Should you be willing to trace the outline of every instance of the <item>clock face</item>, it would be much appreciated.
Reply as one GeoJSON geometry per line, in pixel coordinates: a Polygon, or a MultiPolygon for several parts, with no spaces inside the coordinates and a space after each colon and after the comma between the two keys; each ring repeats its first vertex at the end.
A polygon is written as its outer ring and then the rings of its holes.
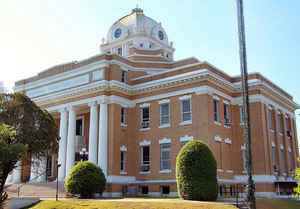
{"type": "Polygon", "coordinates": [[[119,38],[120,37],[122,32],[120,28],[116,29],[114,34],[115,38],[119,38]]]}
{"type": "Polygon", "coordinates": [[[164,33],[161,31],[159,31],[158,34],[160,40],[163,40],[164,38],[164,33]]]}

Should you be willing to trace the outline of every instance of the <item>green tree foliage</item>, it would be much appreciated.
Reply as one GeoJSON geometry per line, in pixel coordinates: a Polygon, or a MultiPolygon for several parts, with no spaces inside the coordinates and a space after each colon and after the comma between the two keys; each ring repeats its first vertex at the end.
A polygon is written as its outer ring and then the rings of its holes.
{"type": "Polygon", "coordinates": [[[33,154],[38,157],[45,156],[49,151],[56,152],[58,147],[57,141],[58,133],[58,129],[55,121],[51,115],[46,111],[41,109],[25,95],[18,93],[13,94],[0,94],[0,123],[7,124],[2,126],[4,136],[1,142],[0,149],[0,192],[2,193],[4,185],[8,175],[14,168],[17,161],[21,160],[24,153],[24,148],[26,148],[26,154],[30,155],[33,154]]]}
{"type": "Polygon", "coordinates": [[[28,152],[33,154],[33,153],[37,156],[45,156],[46,152],[50,150],[54,152],[57,151],[58,147],[56,140],[58,136],[58,128],[55,121],[51,115],[45,110],[40,109],[31,99],[24,95],[19,93],[13,94],[0,94],[0,122],[4,123],[11,126],[15,128],[16,132],[16,136],[17,142],[28,145],[28,152]]]}
{"type": "Polygon", "coordinates": [[[72,169],[65,183],[65,189],[69,194],[74,195],[78,195],[82,198],[92,198],[95,193],[97,193],[102,194],[105,188],[106,180],[106,179],[100,167],[97,165],[93,163],[88,161],[83,161],[85,162],[80,162],[75,166],[72,169]]]}
{"type": "Polygon", "coordinates": [[[218,194],[217,171],[217,163],[212,153],[207,145],[203,142],[199,140],[194,140],[187,143],[180,151],[176,159],[176,175],[178,191],[180,197],[186,200],[192,200],[211,201],[216,200],[218,194]]]}
{"type": "Polygon", "coordinates": [[[23,144],[22,143],[18,143],[16,139],[16,132],[13,128],[13,127],[0,123],[0,203],[4,202],[4,201],[7,197],[7,193],[3,191],[6,179],[9,173],[13,170],[14,166],[21,157],[25,152],[27,147],[23,144]]]}

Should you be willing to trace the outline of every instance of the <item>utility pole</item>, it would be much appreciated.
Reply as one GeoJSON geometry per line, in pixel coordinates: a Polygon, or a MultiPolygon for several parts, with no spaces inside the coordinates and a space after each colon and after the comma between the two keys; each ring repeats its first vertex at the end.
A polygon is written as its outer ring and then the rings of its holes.
{"type": "Polygon", "coordinates": [[[251,140],[250,117],[249,95],[248,94],[248,77],[247,66],[246,49],[245,30],[244,21],[243,4],[243,0],[237,0],[238,21],[239,43],[240,59],[241,77],[242,91],[243,111],[244,135],[244,139],[246,150],[246,155],[247,171],[248,177],[247,200],[250,204],[250,209],[256,209],[255,191],[255,187],[254,182],[252,176],[252,163],[251,140]]]}

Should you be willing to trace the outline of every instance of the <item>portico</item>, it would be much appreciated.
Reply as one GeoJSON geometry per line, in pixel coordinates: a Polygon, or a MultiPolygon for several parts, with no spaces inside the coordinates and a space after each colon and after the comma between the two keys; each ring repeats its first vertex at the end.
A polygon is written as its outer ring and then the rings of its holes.
{"type": "MultiPolygon", "coordinates": [[[[106,176],[107,174],[107,141],[108,115],[108,104],[104,101],[93,99],[93,100],[86,103],[74,104],[68,104],[55,111],[59,112],[60,116],[60,135],[61,139],[59,145],[58,162],[62,165],[59,167],[58,178],[60,181],[64,181],[75,164],[76,162],[75,157],[77,149],[82,148],[79,145],[79,137],[76,133],[76,119],[77,115],[88,108],[89,114],[90,112],[88,147],[85,147],[89,152],[88,160],[92,162],[99,165],[103,171],[106,176]]],[[[85,140],[84,136],[82,140],[85,140]]]]}

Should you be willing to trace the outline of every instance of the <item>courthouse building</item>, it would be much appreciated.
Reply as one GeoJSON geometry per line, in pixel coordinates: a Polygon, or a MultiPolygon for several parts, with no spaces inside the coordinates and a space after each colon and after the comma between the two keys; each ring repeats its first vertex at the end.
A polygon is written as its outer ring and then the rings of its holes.
{"type": "MultiPolygon", "coordinates": [[[[144,14],[142,9],[136,8],[128,15],[115,22],[110,28],[100,47],[101,54],[83,60],[57,65],[41,72],[35,76],[15,83],[15,91],[25,93],[42,108],[47,109],[58,122],[60,138],[58,160],[61,164],[58,175],[59,181],[64,181],[72,168],[80,159],[80,152],[85,149],[88,151],[88,160],[99,165],[105,173],[107,179],[106,196],[138,195],[159,196],[177,196],[175,168],[176,157],[182,146],[190,140],[203,140],[211,149],[217,161],[217,170],[220,192],[224,191],[224,186],[233,186],[237,184],[245,184],[247,180],[245,165],[245,149],[243,137],[243,123],[241,115],[242,105],[240,76],[232,77],[208,62],[199,60],[193,57],[180,60],[173,60],[174,47],[162,25],[144,14]]],[[[270,196],[278,194],[285,195],[290,193],[295,183],[293,172],[296,166],[298,151],[295,117],[295,110],[299,108],[291,95],[259,73],[250,73],[249,78],[249,87],[251,114],[254,177],[257,195],[270,196]]],[[[40,161],[40,166],[19,165],[23,168],[13,173],[13,181],[44,181],[46,177],[51,180],[56,179],[55,164],[57,153],[40,161]],[[47,174],[37,177],[36,170],[45,171],[47,167],[47,174]]],[[[32,156],[32,162],[37,161],[32,156]]]]}

